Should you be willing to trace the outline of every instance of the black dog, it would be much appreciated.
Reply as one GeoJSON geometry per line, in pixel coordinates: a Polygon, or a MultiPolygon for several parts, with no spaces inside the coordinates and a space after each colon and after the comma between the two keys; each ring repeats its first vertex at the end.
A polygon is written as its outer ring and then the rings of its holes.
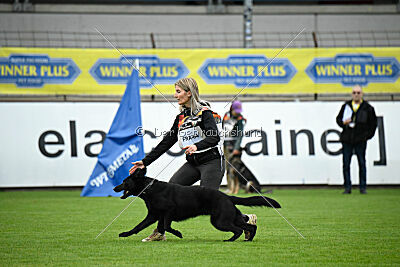
{"type": "Polygon", "coordinates": [[[182,234],[177,230],[171,228],[172,221],[180,221],[201,215],[211,215],[211,223],[217,229],[222,231],[233,232],[234,234],[231,238],[224,241],[233,241],[240,237],[244,230],[251,233],[248,241],[252,241],[256,233],[257,226],[249,224],[244,221],[242,213],[237,209],[235,205],[255,206],[264,206],[277,208],[281,207],[279,203],[272,199],[266,197],[256,196],[245,198],[241,198],[233,196],[229,196],[217,190],[198,186],[183,186],[175,184],[163,182],[145,176],[146,170],[138,168],[134,173],[124,180],[122,184],[114,188],[114,192],[120,192],[124,190],[124,194],[120,198],[124,199],[131,195],[138,196],[144,200],[148,209],[148,213],[145,219],[130,231],[118,234],[121,237],[127,237],[138,233],[152,224],[158,221],[157,229],[162,235],[167,231],[182,239],[182,234]]]}

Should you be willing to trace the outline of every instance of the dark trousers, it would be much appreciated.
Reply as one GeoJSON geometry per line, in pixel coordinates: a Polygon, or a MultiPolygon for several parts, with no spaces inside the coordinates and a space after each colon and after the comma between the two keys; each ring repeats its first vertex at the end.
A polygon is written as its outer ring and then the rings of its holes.
{"type": "Polygon", "coordinates": [[[221,158],[211,160],[199,165],[194,165],[188,162],[187,162],[179,169],[175,173],[171,178],[169,182],[186,186],[189,186],[200,180],[200,186],[216,189],[218,190],[223,178],[225,170],[225,166],[224,157],[219,157],[221,158]]]}
{"type": "Polygon", "coordinates": [[[367,142],[359,142],[361,143],[353,144],[343,143],[343,168],[344,186],[346,190],[350,191],[351,189],[350,167],[352,155],[356,154],[358,162],[359,168],[359,182],[360,190],[366,190],[366,162],[365,157],[367,142]]]}

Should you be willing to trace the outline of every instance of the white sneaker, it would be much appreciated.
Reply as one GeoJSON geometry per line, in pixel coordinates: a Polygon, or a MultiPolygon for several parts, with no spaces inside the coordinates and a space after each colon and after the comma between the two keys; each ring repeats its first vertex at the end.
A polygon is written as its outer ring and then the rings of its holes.
{"type": "Polygon", "coordinates": [[[165,241],[166,239],[165,234],[163,234],[159,233],[157,229],[155,229],[152,234],[147,237],[141,240],[143,241],[141,242],[161,241],[165,241]]]}
{"type": "MultiPolygon", "coordinates": [[[[257,223],[257,216],[254,214],[244,214],[247,215],[249,218],[250,219],[246,222],[249,224],[256,225],[257,223]]],[[[245,240],[248,240],[250,238],[250,234],[252,234],[248,231],[244,231],[245,235],[245,240]]]]}

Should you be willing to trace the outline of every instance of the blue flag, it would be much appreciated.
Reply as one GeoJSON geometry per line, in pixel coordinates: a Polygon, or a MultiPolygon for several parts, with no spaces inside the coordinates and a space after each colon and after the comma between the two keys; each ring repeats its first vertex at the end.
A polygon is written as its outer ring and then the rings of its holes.
{"type": "Polygon", "coordinates": [[[129,170],[132,166],[131,162],[141,160],[145,155],[143,147],[143,138],[141,134],[142,121],[141,120],[139,78],[137,70],[133,69],[124,94],[121,100],[120,105],[112,124],[103,144],[102,150],[98,156],[98,160],[94,169],[86,185],[81,192],[81,196],[119,196],[123,193],[115,193],[112,188],[122,183],[123,179],[129,176],[129,170]]]}

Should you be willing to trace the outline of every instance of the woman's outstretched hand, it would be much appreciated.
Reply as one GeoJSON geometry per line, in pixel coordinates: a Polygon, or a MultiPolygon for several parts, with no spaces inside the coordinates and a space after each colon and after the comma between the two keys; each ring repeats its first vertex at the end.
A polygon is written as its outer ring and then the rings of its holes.
{"type": "Polygon", "coordinates": [[[139,168],[143,169],[145,166],[142,161],[135,161],[137,162],[133,162],[131,163],[135,165],[134,166],[130,168],[129,172],[130,176],[137,168],[139,168]]]}
{"type": "Polygon", "coordinates": [[[196,151],[197,151],[197,146],[195,145],[190,145],[185,147],[182,149],[186,149],[185,154],[191,155],[192,154],[196,151]]]}

